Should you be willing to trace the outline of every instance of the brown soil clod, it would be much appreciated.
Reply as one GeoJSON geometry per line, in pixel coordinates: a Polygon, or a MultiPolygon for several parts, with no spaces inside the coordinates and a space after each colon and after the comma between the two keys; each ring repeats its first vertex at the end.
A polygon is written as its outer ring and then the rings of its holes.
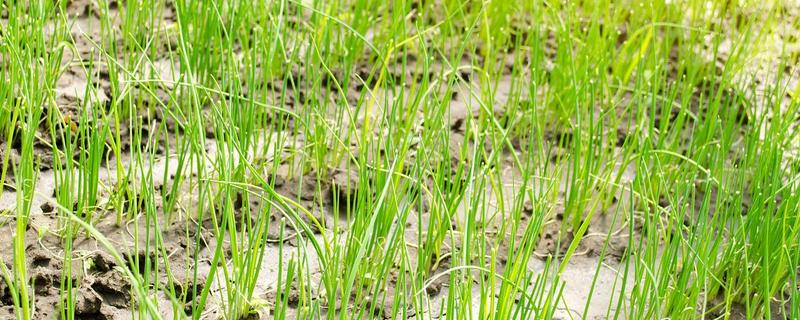
{"type": "Polygon", "coordinates": [[[91,316],[99,316],[101,306],[103,302],[99,294],[92,290],[88,288],[80,288],[78,290],[76,302],[75,309],[76,316],[83,318],[88,318],[91,316]]]}
{"type": "Polygon", "coordinates": [[[93,263],[92,266],[91,271],[100,272],[107,272],[112,271],[113,268],[117,266],[116,262],[115,262],[113,257],[109,254],[103,251],[99,251],[92,256],[91,259],[93,263]]]}
{"type": "Polygon", "coordinates": [[[119,272],[109,272],[104,274],[96,276],[91,286],[92,290],[98,294],[104,303],[117,308],[129,308],[132,297],[130,285],[119,272]]]}
{"type": "Polygon", "coordinates": [[[50,213],[54,211],[54,209],[53,205],[49,202],[44,202],[40,207],[43,213],[50,213]]]}

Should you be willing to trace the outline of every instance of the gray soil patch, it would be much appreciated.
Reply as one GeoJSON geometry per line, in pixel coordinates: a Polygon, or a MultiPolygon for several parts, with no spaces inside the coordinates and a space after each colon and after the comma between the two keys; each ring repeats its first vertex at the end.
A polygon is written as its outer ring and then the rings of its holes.
{"type": "MultiPolygon", "coordinates": [[[[167,256],[147,256],[141,248],[156,238],[134,237],[136,233],[144,234],[148,221],[139,216],[119,225],[110,203],[118,169],[116,159],[102,164],[99,212],[95,227],[122,253],[137,263],[121,267],[98,242],[84,233],[79,234],[74,242],[72,272],[69,276],[75,298],[76,316],[81,319],[129,319],[133,299],[130,285],[119,269],[129,267],[143,271],[147,268],[164,268],[166,259],[172,270],[162,270],[160,279],[151,279],[165,287],[169,284],[163,273],[170,271],[178,281],[172,285],[186,298],[182,303],[189,306],[204,288],[196,286],[209,276],[214,249],[219,245],[229,248],[229,239],[215,239],[208,219],[199,222],[193,213],[198,204],[197,190],[189,184],[182,184],[183,196],[171,214],[175,219],[157,218],[167,256]],[[195,251],[200,262],[196,270],[192,266],[195,251]],[[202,281],[193,282],[194,274],[202,281]]],[[[609,206],[594,213],[588,232],[561,275],[565,283],[563,294],[566,307],[556,311],[556,316],[563,319],[575,318],[601,319],[607,315],[609,303],[630,288],[620,288],[616,281],[630,254],[629,241],[640,241],[642,232],[639,225],[631,229],[613,216],[617,206],[629,205],[624,194],[619,194],[609,206]]],[[[26,257],[36,297],[37,318],[58,319],[61,287],[65,286],[63,241],[54,233],[63,225],[58,216],[52,156],[47,128],[43,128],[35,153],[41,164],[26,237],[26,257]]],[[[357,174],[346,163],[334,169],[333,174],[324,181],[318,181],[314,171],[304,175],[292,174],[288,164],[279,165],[273,183],[276,191],[309,209],[321,228],[308,216],[303,221],[314,227],[315,238],[333,234],[332,220],[344,218],[347,200],[354,197],[359,183],[357,174]]],[[[309,263],[310,276],[317,284],[321,272],[315,255],[307,241],[301,241],[297,231],[288,226],[283,239],[279,237],[280,222],[288,217],[274,208],[267,218],[258,214],[264,206],[259,196],[266,196],[265,190],[250,190],[255,196],[235,198],[239,221],[270,219],[263,263],[253,295],[273,305],[278,297],[278,259],[286,262],[301,251],[309,263]]],[[[90,79],[77,68],[67,68],[56,86],[57,104],[62,115],[80,118],[80,106],[88,102],[103,103],[109,99],[108,74],[101,69],[97,71],[99,77],[90,79]],[[83,101],[87,86],[100,87],[89,101],[83,101]]],[[[463,144],[476,147],[465,132],[471,116],[480,113],[476,97],[479,85],[470,73],[461,75],[465,82],[453,94],[448,124],[452,133],[447,147],[457,151],[463,144]]],[[[574,230],[563,227],[564,205],[549,213],[528,271],[537,275],[545,271],[545,261],[552,258],[555,264],[574,237],[574,230]]],[[[67,12],[77,17],[73,32],[78,56],[65,56],[65,63],[89,59],[91,44],[86,38],[98,40],[100,35],[89,31],[99,23],[91,1],[71,1],[67,12]]],[[[0,199],[0,263],[11,265],[17,195],[12,171],[0,199]]],[[[509,150],[504,150],[501,172],[507,172],[503,196],[488,190],[490,206],[510,205],[521,181],[515,181],[514,166],[509,150]],[[506,197],[505,201],[498,201],[497,197],[506,197]]],[[[174,180],[176,159],[162,150],[152,166],[155,188],[171,187],[174,180]]],[[[438,317],[445,296],[448,277],[444,276],[426,290],[430,316],[438,317]]],[[[167,82],[161,90],[174,90],[169,85],[175,78],[177,63],[166,58],[154,62],[154,76],[167,82]]],[[[570,137],[568,132],[554,128],[546,133],[555,156],[567,153],[570,137]]],[[[494,105],[504,105],[513,93],[511,76],[506,75],[498,82],[494,105]]],[[[417,221],[428,221],[424,206],[408,219],[406,241],[414,242],[419,238],[417,221]]],[[[213,318],[217,315],[223,288],[216,280],[210,289],[212,297],[203,317],[213,318]]],[[[0,280],[0,319],[14,317],[8,288],[0,280]]],[[[0,141],[0,159],[10,143],[10,162],[19,163],[19,150],[14,141],[0,141]]],[[[168,117],[159,113],[142,115],[156,125],[165,122],[172,130],[178,125],[168,117]]],[[[608,128],[608,135],[619,139],[618,153],[629,133],[623,128],[608,128]]],[[[214,133],[208,128],[207,152],[212,160],[216,152],[214,133]]],[[[625,183],[633,180],[636,173],[630,168],[616,168],[625,183]]],[[[356,100],[364,85],[355,85],[345,93],[349,100],[356,100]]],[[[164,317],[172,317],[172,305],[161,292],[164,317]]],[[[296,287],[288,293],[289,307],[298,307],[298,292],[296,287]]],[[[391,310],[375,301],[376,315],[389,318],[391,310]]],[[[327,305],[329,312],[336,312],[351,302],[336,301],[327,305]]],[[[444,259],[431,274],[435,276],[449,268],[449,262],[444,259]]],[[[494,232],[499,220],[482,221],[487,232],[494,232]]],[[[524,141],[512,141],[516,152],[523,154],[527,148],[524,141]]],[[[160,212],[164,211],[165,200],[157,193],[155,204],[160,212]]],[[[565,190],[557,190],[556,202],[565,202],[565,190]]],[[[392,110],[376,108],[376,118],[392,110]]],[[[462,204],[456,219],[463,219],[466,210],[462,204]]],[[[131,159],[119,159],[123,166],[131,165],[131,159]]],[[[173,19],[172,9],[167,8],[166,19],[173,19]]],[[[484,141],[484,148],[492,150],[491,141],[484,141]]],[[[524,226],[535,219],[523,217],[524,226]]],[[[454,164],[462,159],[441,159],[454,164]]],[[[502,118],[502,110],[496,107],[497,118],[502,118]]],[[[345,125],[361,127],[362,123],[349,123],[345,125]]],[[[480,297],[476,283],[474,297],[480,297]]],[[[280,93],[279,83],[272,89],[280,93]]],[[[400,79],[402,75],[396,74],[389,77],[400,79]]],[[[297,141],[303,142],[304,137],[296,136],[297,141]]],[[[270,149],[266,154],[282,151],[270,149]]],[[[526,207],[529,216],[534,210],[526,207]]],[[[501,237],[522,237],[518,234],[501,237]]],[[[502,264],[508,257],[500,256],[502,264]]],[[[508,254],[507,246],[500,249],[508,254]]],[[[374,158],[378,155],[359,155],[374,158]]]]}

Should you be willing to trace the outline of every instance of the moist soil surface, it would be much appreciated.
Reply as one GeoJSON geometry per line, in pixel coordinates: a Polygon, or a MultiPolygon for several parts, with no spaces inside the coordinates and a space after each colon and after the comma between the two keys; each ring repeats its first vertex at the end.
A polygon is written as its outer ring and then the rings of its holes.
{"type": "MultiPolygon", "coordinates": [[[[638,241],[641,236],[641,225],[631,227],[613,218],[616,207],[629,205],[626,194],[620,194],[611,205],[594,214],[585,237],[562,273],[565,284],[563,295],[567,307],[556,311],[556,317],[583,316],[587,318],[604,318],[611,300],[621,293],[614,283],[629,254],[629,240],[638,241]],[[594,285],[588,314],[581,313],[594,285]]],[[[26,238],[26,254],[36,298],[36,317],[40,319],[57,319],[59,314],[58,305],[65,267],[63,241],[55,232],[61,227],[56,207],[53,159],[48,132],[44,128],[34,147],[39,169],[26,238]]],[[[76,316],[81,319],[131,319],[131,288],[116,262],[97,240],[82,231],[76,238],[73,249],[72,282],[76,292],[76,316]]],[[[172,273],[180,290],[191,290],[192,274],[196,272],[199,279],[205,279],[212,268],[210,263],[200,263],[197,270],[193,269],[190,253],[198,249],[200,261],[210,261],[220,240],[214,238],[209,219],[198,221],[191,213],[197,205],[196,189],[184,184],[185,191],[169,220],[162,216],[159,222],[172,273]],[[194,242],[199,232],[201,241],[194,242]]],[[[322,182],[313,172],[298,176],[285,163],[277,169],[275,191],[306,206],[324,225],[324,230],[315,229],[316,237],[335,232],[328,228],[334,217],[334,194],[349,194],[356,178],[351,166],[343,165],[322,182]]],[[[320,277],[314,251],[289,227],[281,240],[279,233],[283,213],[276,211],[267,216],[259,215],[259,197],[249,197],[248,210],[239,211],[239,217],[249,215],[251,219],[270,219],[270,228],[262,267],[254,296],[275,304],[279,255],[285,263],[302,248],[311,265],[312,279],[320,277]]],[[[94,226],[124,255],[146,261],[143,247],[148,239],[143,236],[146,217],[140,216],[117,224],[115,210],[109,206],[117,176],[117,164],[130,165],[131,159],[103,162],[100,172],[99,202],[94,226]]],[[[93,99],[103,102],[111,95],[108,74],[99,66],[98,77],[89,80],[78,67],[66,67],[56,86],[57,104],[63,114],[77,118],[87,85],[101,89],[93,99]]],[[[538,274],[544,270],[546,260],[560,255],[572,240],[573,229],[562,227],[563,205],[555,205],[555,211],[549,213],[528,270],[538,274]]],[[[451,132],[450,148],[456,150],[466,143],[471,148],[475,143],[464,135],[469,118],[479,112],[480,105],[473,100],[480,83],[470,82],[470,74],[464,74],[465,83],[455,90],[448,119],[451,132]]],[[[92,31],[99,21],[96,9],[90,1],[71,1],[67,12],[76,20],[71,29],[77,51],[64,57],[64,65],[91,57],[91,50],[100,35],[92,31]]],[[[13,260],[14,216],[18,196],[12,171],[0,199],[0,235],[0,259],[10,267],[13,260]]],[[[175,177],[176,160],[160,149],[160,154],[152,165],[154,185],[157,189],[170,186],[175,177]]],[[[523,141],[512,141],[516,150],[503,152],[505,196],[513,195],[520,182],[515,174],[512,152],[523,154],[528,149],[523,141]]],[[[437,317],[449,283],[446,276],[431,284],[426,293],[431,299],[430,315],[437,317]]],[[[509,62],[506,74],[496,85],[495,105],[502,106],[513,93],[511,77],[513,62],[509,62]]],[[[545,134],[556,153],[567,153],[569,136],[555,128],[545,134]]],[[[176,76],[173,71],[177,63],[165,54],[162,60],[153,61],[160,78],[168,81],[176,76]]],[[[221,289],[215,280],[204,317],[212,319],[220,315],[219,305],[221,289]]],[[[14,318],[8,288],[0,281],[0,319],[14,318]]],[[[417,221],[426,221],[424,210],[412,212],[424,218],[409,217],[406,238],[410,243],[416,240],[417,221]]],[[[617,166],[613,169],[621,173],[620,185],[632,181],[636,174],[634,168],[617,166]]],[[[0,152],[5,152],[7,144],[12,143],[10,158],[12,163],[18,163],[20,150],[14,141],[0,141],[0,152]]],[[[217,153],[214,132],[208,128],[206,149],[212,160],[217,153]]],[[[608,138],[623,141],[628,133],[622,128],[607,128],[608,138]]],[[[346,88],[347,99],[357,99],[363,87],[346,88]]],[[[171,305],[165,296],[160,304],[166,317],[171,317],[171,305]]],[[[171,120],[157,113],[149,121],[155,126],[171,120]]],[[[449,263],[445,258],[433,274],[447,271],[449,263]]],[[[498,201],[491,190],[494,198],[488,201],[496,207],[503,203],[507,206],[514,201],[498,201]]],[[[380,315],[391,318],[391,305],[380,310],[380,315]]],[[[296,307],[298,297],[290,293],[288,305],[296,307]]],[[[565,202],[565,190],[559,190],[556,202],[565,202]]],[[[176,19],[168,5],[164,19],[176,19]]],[[[156,194],[157,208],[163,211],[164,201],[156,194]]],[[[504,110],[496,106],[493,110],[501,117],[504,110]]],[[[340,309],[343,302],[336,302],[332,310],[340,309]]],[[[255,189],[252,193],[264,195],[265,191],[255,189]]],[[[744,314],[732,314],[733,318],[742,318],[744,314]]],[[[461,159],[450,159],[454,166],[461,159]]],[[[467,214],[462,205],[459,215],[467,214]]],[[[523,223],[530,221],[531,217],[523,217],[523,223]]],[[[552,166],[558,166],[554,157],[552,166]]],[[[197,294],[188,294],[190,300],[197,294]]],[[[302,143],[304,136],[296,139],[302,143]]]]}

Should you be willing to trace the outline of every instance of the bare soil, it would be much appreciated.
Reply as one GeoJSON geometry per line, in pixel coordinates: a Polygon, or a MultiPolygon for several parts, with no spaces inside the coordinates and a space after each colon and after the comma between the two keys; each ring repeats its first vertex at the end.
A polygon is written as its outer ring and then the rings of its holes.
{"type": "MultiPolygon", "coordinates": [[[[587,300],[594,276],[600,263],[599,255],[609,234],[608,258],[602,261],[587,318],[604,318],[611,298],[621,294],[614,284],[617,274],[630,251],[627,247],[630,236],[637,240],[641,235],[641,226],[634,226],[634,234],[620,221],[612,223],[615,206],[626,205],[626,201],[615,199],[614,204],[595,215],[588,232],[563,274],[566,284],[563,297],[570,309],[558,310],[557,317],[568,318],[568,314],[580,315],[587,300]]],[[[26,235],[27,257],[36,296],[37,319],[56,319],[63,266],[63,242],[53,231],[60,228],[55,206],[54,176],[48,129],[44,127],[35,151],[40,163],[40,171],[26,235]]],[[[75,240],[72,281],[77,292],[77,316],[81,319],[131,319],[131,301],[130,284],[116,268],[116,263],[94,239],[82,234],[75,240]]],[[[191,214],[197,202],[195,189],[185,186],[184,196],[173,214],[180,217],[173,222],[160,221],[172,272],[180,282],[176,285],[183,290],[192,290],[190,275],[196,271],[202,279],[208,276],[211,257],[219,239],[213,239],[209,221],[197,221],[191,214]],[[201,233],[200,263],[199,270],[192,270],[190,254],[197,246],[192,240],[197,232],[201,233]]],[[[325,223],[331,224],[334,203],[330,190],[336,188],[339,194],[350,194],[353,173],[343,166],[327,181],[320,181],[323,190],[317,190],[317,176],[311,173],[298,177],[290,177],[288,165],[281,165],[275,187],[278,192],[288,197],[299,200],[325,223]]],[[[140,243],[134,243],[137,224],[144,235],[144,217],[138,217],[121,225],[115,223],[115,212],[104,209],[113,193],[117,169],[114,160],[101,167],[100,207],[96,227],[123,253],[130,256],[143,255],[144,237],[139,238],[140,243]]],[[[91,80],[77,67],[68,67],[57,84],[58,105],[62,112],[77,118],[86,86],[92,85],[102,89],[94,99],[105,101],[111,93],[108,73],[99,65],[96,75],[91,80]]],[[[274,303],[277,279],[278,242],[282,241],[288,246],[283,253],[286,262],[298,246],[308,246],[297,240],[292,229],[283,240],[278,237],[281,214],[277,211],[269,216],[271,225],[262,268],[255,296],[274,303]]],[[[72,32],[79,56],[66,55],[63,64],[91,59],[91,41],[100,41],[100,35],[93,31],[100,23],[91,1],[71,1],[68,12],[76,20],[72,32]]],[[[551,212],[529,270],[536,273],[543,271],[545,259],[556,254],[572,241],[572,230],[562,228],[563,206],[556,206],[555,212],[551,212]]],[[[466,118],[478,112],[472,88],[460,87],[454,96],[449,119],[452,136],[450,148],[459,148],[463,143],[472,144],[464,135],[466,118]]],[[[10,267],[12,260],[12,240],[15,234],[13,214],[0,215],[0,260],[10,267]]],[[[153,166],[156,189],[171,185],[172,180],[162,181],[161,177],[174,175],[175,159],[163,153],[153,166]],[[173,172],[164,173],[168,166],[173,172]]],[[[0,200],[0,212],[12,213],[16,205],[17,195],[12,171],[0,200]]],[[[428,290],[431,301],[430,315],[438,316],[439,305],[446,294],[447,278],[443,277],[428,290]]],[[[504,157],[507,196],[522,182],[516,181],[511,156],[507,151],[504,157]]],[[[13,318],[13,311],[8,290],[0,281],[0,319],[13,318]]],[[[497,85],[495,106],[503,106],[511,92],[511,77],[505,75],[497,85]]],[[[165,57],[155,62],[162,79],[174,79],[171,69],[178,64],[165,57]]],[[[414,211],[422,218],[409,217],[406,237],[409,242],[418,238],[416,223],[428,214],[414,211]]],[[[0,141],[0,154],[10,142],[12,162],[18,162],[20,149],[16,141],[0,141]]],[[[553,145],[563,144],[564,135],[555,129],[547,134],[553,145]]],[[[214,318],[219,310],[214,297],[207,307],[207,318],[214,318]]],[[[636,174],[632,168],[614,168],[623,172],[623,183],[632,180],[636,174]]],[[[609,134],[624,140],[627,133],[625,128],[608,128],[609,134]]],[[[212,159],[216,151],[213,132],[209,132],[207,147],[212,159]]],[[[347,89],[347,97],[355,100],[360,92],[356,87],[347,89]]],[[[171,317],[169,302],[164,298],[161,303],[166,316],[171,317]]],[[[156,114],[150,121],[154,124],[170,119],[156,114]]],[[[526,153],[526,146],[516,140],[516,152],[526,153]]],[[[307,253],[312,264],[317,263],[310,245],[307,253]]],[[[257,208],[263,204],[251,197],[250,207],[257,208]]],[[[450,266],[447,260],[438,265],[441,272],[450,266]]],[[[563,203],[565,190],[558,190],[558,201],[563,203]]],[[[319,275],[318,267],[312,266],[312,278],[319,275]]],[[[257,209],[253,209],[252,220],[265,218],[256,215],[257,209]]],[[[333,310],[343,307],[340,301],[334,303],[333,310]]],[[[297,297],[289,296],[290,303],[296,305],[297,297]]],[[[215,282],[212,295],[221,290],[215,282]]],[[[130,164],[130,159],[122,159],[122,165],[130,164]]],[[[491,199],[490,203],[497,207],[498,199],[491,199]]],[[[161,199],[157,193],[158,206],[161,211],[161,199]]],[[[327,229],[316,231],[330,233],[335,232],[327,229]]],[[[169,8],[166,19],[173,17],[169,8]]],[[[384,316],[390,317],[389,310],[384,310],[384,316]]],[[[280,91],[279,83],[273,89],[280,91]]],[[[498,223],[490,220],[488,226],[498,223]]],[[[513,201],[503,201],[507,206],[513,201]]]]}

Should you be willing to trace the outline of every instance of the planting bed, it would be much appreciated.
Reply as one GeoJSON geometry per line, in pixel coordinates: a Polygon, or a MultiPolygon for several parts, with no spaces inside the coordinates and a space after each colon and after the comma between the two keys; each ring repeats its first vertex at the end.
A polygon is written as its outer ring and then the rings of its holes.
{"type": "Polygon", "coordinates": [[[799,5],[790,3],[671,1],[589,1],[574,3],[445,0],[367,1],[105,1],[74,0],[3,5],[0,39],[0,183],[0,319],[295,319],[606,319],[761,319],[800,318],[800,148],[799,5]]]}

